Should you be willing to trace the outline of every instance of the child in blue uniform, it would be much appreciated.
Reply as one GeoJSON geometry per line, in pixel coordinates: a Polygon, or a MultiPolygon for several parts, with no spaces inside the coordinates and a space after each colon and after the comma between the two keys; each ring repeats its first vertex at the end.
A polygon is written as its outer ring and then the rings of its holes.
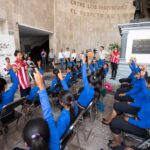
{"type": "Polygon", "coordinates": [[[8,67],[8,71],[12,80],[12,84],[10,88],[6,91],[5,92],[6,86],[7,84],[5,79],[1,78],[0,79],[0,111],[2,110],[3,106],[8,104],[14,100],[14,97],[15,93],[17,90],[19,82],[14,72],[11,68],[9,64],[7,67],[8,67]]]}
{"type": "MultiPolygon", "coordinates": [[[[69,91],[69,88],[66,82],[63,78],[61,71],[58,73],[58,76],[61,82],[62,86],[64,90],[65,91],[69,91]]],[[[75,109],[75,117],[77,117],[79,109],[77,104],[75,100],[74,99],[73,97],[73,101],[75,109]]]]}
{"type": "MultiPolygon", "coordinates": [[[[38,95],[39,87],[38,87],[35,85],[31,88],[30,93],[27,97],[26,96],[27,100],[28,103],[32,103],[32,102],[35,98],[38,99],[39,99],[38,95]]],[[[37,66],[39,71],[42,76],[44,75],[44,72],[41,66],[41,60],[38,60],[37,62],[37,66]]]]}
{"type": "Polygon", "coordinates": [[[137,72],[135,77],[136,77],[133,88],[127,92],[126,93],[122,93],[116,92],[115,97],[116,100],[119,101],[131,101],[131,103],[134,99],[134,95],[135,95],[139,92],[143,91],[146,92],[144,90],[146,86],[146,82],[144,77],[143,79],[143,76],[140,74],[143,72],[137,72]]]}
{"type": "Polygon", "coordinates": [[[125,102],[121,102],[121,103],[116,105],[119,105],[115,108],[117,113],[119,114],[122,113],[131,113],[137,116],[138,117],[132,118],[126,116],[122,116],[120,115],[114,118],[110,124],[110,128],[111,130],[114,134],[114,138],[112,143],[108,145],[111,147],[113,147],[121,145],[122,141],[121,133],[122,131],[128,133],[141,137],[146,139],[150,137],[149,134],[150,133],[146,130],[150,128],[150,117],[149,119],[150,113],[150,103],[147,103],[143,105],[140,109],[135,107],[127,106],[125,105],[128,105],[123,103],[125,102]]]}
{"type": "Polygon", "coordinates": [[[67,73],[65,77],[65,80],[68,85],[71,78],[72,78],[73,74],[70,67],[67,68],[67,73]]]}
{"type": "Polygon", "coordinates": [[[94,92],[95,94],[94,90],[94,86],[90,85],[90,83],[88,81],[86,69],[85,57],[83,55],[82,58],[82,63],[83,61],[82,70],[82,80],[84,85],[84,89],[83,90],[80,94],[79,98],[78,99],[78,105],[82,108],[86,108],[90,103],[93,99],[94,97],[94,92]]]}
{"type": "Polygon", "coordinates": [[[59,137],[53,116],[51,107],[45,87],[41,74],[39,73],[37,69],[36,68],[36,72],[34,75],[36,83],[40,90],[39,93],[40,101],[43,114],[43,119],[41,118],[36,118],[32,120],[31,120],[26,124],[24,129],[23,132],[23,138],[27,145],[27,147],[36,150],[59,150],[60,148],[60,141],[59,137]]]}
{"type": "MultiPolygon", "coordinates": [[[[150,128],[150,121],[149,117],[150,113],[150,77],[148,77],[147,80],[147,89],[143,89],[146,90],[148,90],[144,93],[142,92],[143,95],[140,96],[131,103],[129,102],[118,102],[114,104],[114,108],[112,113],[109,119],[103,119],[103,123],[107,125],[110,124],[110,127],[114,134],[115,142],[115,144],[121,144],[118,142],[122,142],[118,139],[121,139],[119,134],[123,131],[129,133],[139,136],[143,138],[149,138],[149,135],[146,129],[150,128]],[[121,115],[124,113],[128,113],[136,116],[137,119],[133,118],[125,117],[121,115]]],[[[113,144],[113,146],[117,146],[115,145],[113,144]]]]}

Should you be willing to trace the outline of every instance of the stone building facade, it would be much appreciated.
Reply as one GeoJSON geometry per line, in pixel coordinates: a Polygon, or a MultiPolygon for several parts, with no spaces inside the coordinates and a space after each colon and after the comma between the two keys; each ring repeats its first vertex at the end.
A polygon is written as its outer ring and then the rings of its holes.
{"type": "Polygon", "coordinates": [[[133,0],[43,0],[0,0],[0,34],[9,34],[14,35],[15,39],[16,48],[20,49],[19,25],[27,26],[41,30],[49,33],[49,39],[50,47],[55,49],[56,54],[60,48],[65,48],[67,47],[74,48],[79,51],[89,48],[98,48],[99,45],[104,45],[107,49],[109,44],[115,42],[120,43],[120,37],[118,29],[118,24],[127,23],[133,18],[134,12],[134,7],[132,6],[133,0]]]}

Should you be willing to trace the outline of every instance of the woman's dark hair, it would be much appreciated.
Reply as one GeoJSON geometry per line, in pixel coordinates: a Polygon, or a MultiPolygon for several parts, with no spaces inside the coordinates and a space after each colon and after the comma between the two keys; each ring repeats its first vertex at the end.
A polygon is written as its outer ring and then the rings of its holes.
{"type": "Polygon", "coordinates": [[[59,96],[60,102],[62,102],[66,105],[70,107],[70,125],[74,122],[75,118],[75,107],[73,99],[74,101],[74,99],[73,95],[68,91],[62,91],[59,96]]]}
{"type": "Polygon", "coordinates": [[[0,103],[2,100],[2,94],[5,88],[5,86],[7,83],[5,79],[1,78],[0,79],[0,103]]]}
{"type": "Polygon", "coordinates": [[[88,80],[90,84],[92,84],[93,87],[98,81],[98,78],[96,74],[95,73],[93,74],[88,76],[88,80]]]}
{"type": "Polygon", "coordinates": [[[89,82],[91,83],[94,88],[95,94],[94,93],[94,98],[99,99],[100,95],[100,91],[101,85],[99,80],[100,80],[97,74],[92,74],[94,75],[90,75],[88,78],[89,82]]]}
{"type": "Polygon", "coordinates": [[[50,134],[49,127],[46,121],[42,118],[34,118],[36,119],[31,119],[33,120],[28,121],[23,130],[23,138],[24,140],[30,148],[30,150],[49,150],[49,144],[50,134]]]}

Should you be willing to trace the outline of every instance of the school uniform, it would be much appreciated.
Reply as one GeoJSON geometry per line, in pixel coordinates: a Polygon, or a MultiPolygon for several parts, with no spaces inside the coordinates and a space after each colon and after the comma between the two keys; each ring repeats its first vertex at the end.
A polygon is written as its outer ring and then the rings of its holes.
{"type": "Polygon", "coordinates": [[[54,150],[60,150],[60,140],[58,132],[54,119],[52,112],[52,110],[49,100],[46,89],[43,90],[38,92],[39,94],[40,99],[41,107],[43,113],[43,117],[48,124],[50,130],[50,134],[49,149],[54,150]]]}
{"type": "MultiPolygon", "coordinates": [[[[61,80],[61,82],[62,86],[65,91],[69,91],[69,88],[65,80],[61,80]]],[[[79,111],[78,105],[77,104],[75,100],[74,99],[75,111],[75,116],[77,116],[79,111]]]]}
{"type": "Polygon", "coordinates": [[[9,71],[8,69],[8,73],[10,74],[12,80],[12,84],[10,88],[6,91],[3,92],[2,95],[0,103],[0,112],[2,110],[3,106],[8,104],[14,100],[14,96],[18,88],[19,83],[18,79],[12,69],[10,69],[9,71]]]}
{"type": "Polygon", "coordinates": [[[69,84],[70,83],[70,79],[73,77],[73,73],[71,72],[69,73],[67,73],[64,79],[65,79],[66,83],[69,84]]]}
{"type": "MultiPolygon", "coordinates": [[[[32,102],[37,95],[38,91],[39,91],[39,87],[35,86],[31,88],[30,93],[27,97],[26,97],[28,101],[32,102]]],[[[38,97],[37,96],[37,98],[38,98],[38,97]]]]}
{"type": "Polygon", "coordinates": [[[87,78],[86,65],[87,64],[83,64],[82,67],[82,80],[84,85],[84,89],[83,90],[80,94],[80,95],[78,99],[78,103],[81,107],[86,108],[90,103],[93,99],[94,97],[94,92],[95,94],[94,89],[91,85],[90,85],[87,78]]]}
{"type": "Polygon", "coordinates": [[[57,93],[60,89],[61,87],[58,86],[57,88],[56,86],[59,82],[59,81],[58,77],[54,77],[54,78],[51,83],[51,85],[49,91],[55,93],[57,93]]]}
{"type": "Polygon", "coordinates": [[[135,79],[134,83],[134,87],[132,89],[125,93],[127,95],[123,96],[119,96],[119,94],[120,93],[116,92],[114,97],[115,97],[116,100],[121,101],[129,101],[133,102],[134,100],[134,96],[136,96],[138,92],[142,91],[145,92],[147,91],[145,91],[146,87],[146,82],[144,78],[139,78],[141,79],[135,79]]]}
{"type": "Polygon", "coordinates": [[[124,120],[123,116],[118,116],[111,121],[110,127],[113,133],[118,134],[122,133],[121,132],[121,131],[136,135],[137,136],[141,137],[146,139],[149,138],[149,134],[147,130],[145,130],[150,128],[150,117],[149,119],[150,113],[150,103],[148,103],[144,104],[141,108],[133,107],[124,102],[120,102],[122,103],[115,104],[115,110],[118,112],[124,113],[128,113],[132,114],[137,115],[137,119],[131,118],[129,118],[128,122],[124,120]]]}

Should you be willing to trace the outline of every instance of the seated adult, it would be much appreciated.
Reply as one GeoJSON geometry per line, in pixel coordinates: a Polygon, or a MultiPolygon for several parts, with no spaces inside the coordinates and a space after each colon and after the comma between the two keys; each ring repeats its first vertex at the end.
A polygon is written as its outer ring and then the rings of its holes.
{"type": "MultiPolygon", "coordinates": [[[[6,80],[2,78],[0,78],[0,113],[2,110],[3,106],[8,104],[12,102],[13,102],[14,98],[14,96],[18,88],[19,83],[18,78],[17,78],[15,73],[14,72],[11,68],[11,65],[10,64],[6,64],[8,65],[6,66],[9,74],[10,74],[10,76],[12,80],[12,84],[8,90],[6,90],[7,84],[6,80]]],[[[12,113],[9,114],[12,115],[13,115],[13,111],[12,113]]]]}

